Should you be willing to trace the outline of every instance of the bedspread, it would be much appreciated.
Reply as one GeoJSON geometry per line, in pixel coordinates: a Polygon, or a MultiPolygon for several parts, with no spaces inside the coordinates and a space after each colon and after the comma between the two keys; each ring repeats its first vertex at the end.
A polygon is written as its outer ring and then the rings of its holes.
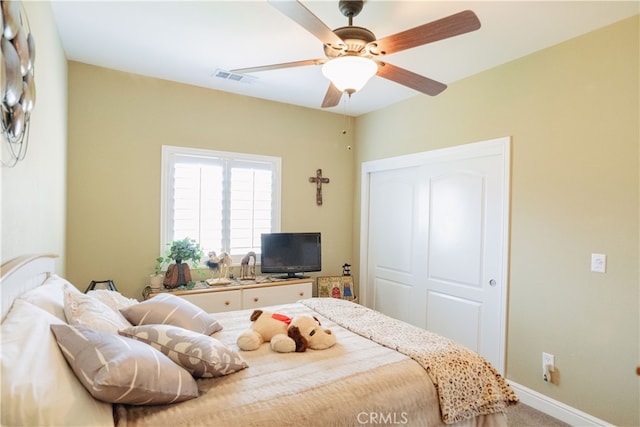
{"type": "Polygon", "coordinates": [[[405,354],[418,362],[426,371],[437,390],[443,421],[448,424],[471,418],[478,415],[504,411],[506,407],[518,402],[517,396],[502,376],[480,355],[446,338],[390,317],[362,306],[338,299],[328,298],[315,298],[301,301],[305,305],[345,328],[380,344],[405,354]]]}
{"type": "MultiPolygon", "coordinates": [[[[263,344],[258,350],[239,352],[250,366],[246,369],[223,377],[197,380],[200,393],[198,398],[172,405],[146,406],[115,405],[115,418],[117,427],[166,426],[334,426],[388,425],[422,426],[443,426],[436,389],[424,369],[408,356],[379,344],[345,328],[302,303],[272,306],[267,309],[291,316],[302,315],[316,315],[325,327],[329,328],[336,334],[337,344],[327,350],[308,350],[303,353],[274,353],[268,344],[263,344]]],[[[226,344],[234,347],[237,336],[251,325],[249,319],[252,309],[214,314],[224,329],[212,335],[226,344]]],[[[467,419],[456,425],[474,427],[506,426],[506,417],[501,413],[467,419]]]]}

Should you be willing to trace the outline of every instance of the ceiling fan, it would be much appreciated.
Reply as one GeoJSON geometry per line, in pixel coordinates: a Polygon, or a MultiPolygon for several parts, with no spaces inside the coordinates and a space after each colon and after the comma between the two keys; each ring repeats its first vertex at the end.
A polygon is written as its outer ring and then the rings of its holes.
{"type": "Polygon", "coordinates": [[[323,43],[326,58],[313,59],[231,70],[241,74],[293,67],[313,65],[323,65],[323,72],[331,81],[321,106],[325,108],[336,106],[340,101],[343,93],[352,94],[359,90],[374,74],[434,97],[448,87],[442,83],[417,74],[379,59],[386,55],[470,32],[479,29],[481,24],[474,12],[467,10],[379,39],[369,29],[353,25],[353,18],[361,12],[364,1],[340,0],[338,7],[341,13],[348,18],[348,26],[342,27],[332,30],[326,25],[299,1],[266,0],[271,5],[315,36],[323,43]],[[358,81],[341,83],[338,79],[346,75],[353,77],[358,81]]]}

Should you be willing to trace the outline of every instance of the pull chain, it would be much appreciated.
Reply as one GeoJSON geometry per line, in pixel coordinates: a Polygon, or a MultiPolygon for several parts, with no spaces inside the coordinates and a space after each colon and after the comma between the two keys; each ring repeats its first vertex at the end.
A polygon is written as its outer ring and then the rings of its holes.
{"type": "Polygon", "coordinates": [[[351,98],[351,94],[349,93],[348,92],[348,97],[344,99],[343,109],[343,113],[345,120],[345,127],[342,132],[343,135],[346,135],[350,130],[350,122],[349,118],[347,114],[349,103],[351,98]]]}

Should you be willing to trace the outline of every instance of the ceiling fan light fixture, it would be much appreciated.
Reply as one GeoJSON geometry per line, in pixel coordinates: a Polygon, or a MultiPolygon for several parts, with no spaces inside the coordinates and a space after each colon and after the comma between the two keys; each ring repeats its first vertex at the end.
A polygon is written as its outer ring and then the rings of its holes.
{"type": "Polygon", "coordinates": [[[325,63],[322,68],[322,72],[332,83],[336,88],[342,92],[353,93],[358,91],[377,73],[377,64],[372,60],[367,58],[356,56],[343,56],[331,60],[325,63]]]}

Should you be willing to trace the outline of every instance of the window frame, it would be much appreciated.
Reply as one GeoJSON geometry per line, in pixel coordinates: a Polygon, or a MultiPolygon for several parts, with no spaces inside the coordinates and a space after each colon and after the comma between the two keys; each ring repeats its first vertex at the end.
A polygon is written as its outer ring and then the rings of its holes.
{"type": "MultiPolygon", "coordinates": [[[[272,185],[272,199],[271,232],[279,232],[281,225],[281,169],[282,159],[279,157],[235,152],[231,152],[198,148],[162,145],[161,173],[160,222],[160,256],[164,256],[169,242],[170,229],[172,222],[172,210],[173,166],[176,156],[190,156],[205,159],[242,162],[255,162],[270,163],[272,167],[273,178],[272,185]]],[[[236,254],[231,257],[234,264],[239,264],[244,254],[240,255],[236,254]]],[[[201,261],[202,266],[206,260],[206,254],[201,261]]],[[[229,187],[222,190],[229,191],[229,187]]]]}

